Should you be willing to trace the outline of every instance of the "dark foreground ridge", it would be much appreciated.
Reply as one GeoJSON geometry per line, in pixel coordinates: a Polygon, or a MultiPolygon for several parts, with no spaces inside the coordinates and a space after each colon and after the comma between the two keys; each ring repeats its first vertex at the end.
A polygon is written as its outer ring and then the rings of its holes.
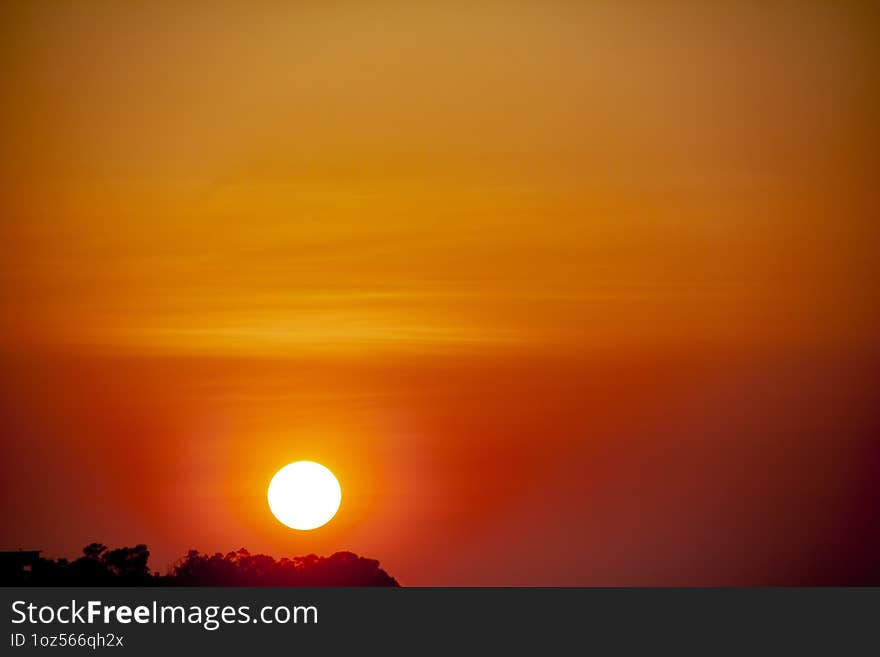
{"type": "Polygon", "coordinates": [[[39,552],[0,552],[0,585],[7,586],[303,586],[322,587],[355,586],[399,586],[396,580],[379,567],[379,561],[362,557],[350,552],[337,552],[327,557],[312,555],[275,560],[272,556],[259,554],[253,555],[243,548],[235,552],[207,554],[192,550],[175,564],[169,573],[162,575],[148,569],[149,550],[146,545],[109,549],[101,543],[93,543],[83,548],[83,556],[71,561],[61,558],[55,560],[42,558],[39,552]]]}

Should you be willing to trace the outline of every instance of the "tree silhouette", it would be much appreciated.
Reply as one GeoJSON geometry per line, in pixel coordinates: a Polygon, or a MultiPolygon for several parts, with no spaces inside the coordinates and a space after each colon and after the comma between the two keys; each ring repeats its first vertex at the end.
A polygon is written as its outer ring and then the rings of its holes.
{"type": "Polygon", "coordinates": [[[1,553],[11,558],[4,561],[0,573],[0,585],[69,586],[387,586],[399,586],[396,580],[379,567],[379,561],[362,557],[350,552],[338,552],[327,557],[312,554],[276,560],[270,556],[261,554],[251,555],[244,547],[234,552],[209,554],[191,550],[165,575],[151,574],[148,567],[149,549],[143,544],[111,550],[101,543],[91,543],[83,548],[83,556],[71,562],[63,558],[55,560],[39,558],[31,561],[26,569],[16,562],[14,553],[1,553]]]}
{"type": "Polygon", "coordinates": [[[177,563],[168,578],[178,585],[271,586],[397,586],[396,580],[379,567],[378,561],[361,557],[351,552],[338,552],[328,557],[322,557],[312,554],[291,559],[283,558],[277,561],[269,555],[252,555],[244,549],[224,555],[217,553],[209,555],[190,550],[185,558],[177,563]]]}

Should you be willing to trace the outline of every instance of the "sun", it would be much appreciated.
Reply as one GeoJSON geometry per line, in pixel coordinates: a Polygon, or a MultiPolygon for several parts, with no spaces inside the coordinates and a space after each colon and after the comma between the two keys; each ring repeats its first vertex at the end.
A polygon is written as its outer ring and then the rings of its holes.
{"type": "Polygon", "coordinates": [[[269,485],[267,495],[270,510],[279,521],[288,527],[299,530],[311,530],[323,526],[335,516],[341,503],[341,489],[338,480],[330,470],[321,464],[310,461],[297,461],[284,466],[273,477],[269,485]]]}

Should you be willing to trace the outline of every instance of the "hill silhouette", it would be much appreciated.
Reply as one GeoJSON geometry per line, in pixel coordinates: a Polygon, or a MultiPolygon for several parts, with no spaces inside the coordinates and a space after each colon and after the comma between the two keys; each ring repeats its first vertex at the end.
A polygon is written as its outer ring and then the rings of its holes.
{"type": "Polygon", "coordinates": [[[262,554],[251,554],[243,548],[234,552],[209,554],[191,550],[165,575],[149,571],[148,562],[150,552],[145,544],[111,549],[100,543],[93,543],[84,547],[82,556],[72,561],[62,558],[54,560],[40,557],[38,552],[0,552],[0,585],[7,586],[297,586],[325,587],[352,586],[399,586],[396,580],[380,568],[377,560],[365,558],[348,551],[337,552],[327,557],[311,554],[304,556],[278,559],[262,554]]]}

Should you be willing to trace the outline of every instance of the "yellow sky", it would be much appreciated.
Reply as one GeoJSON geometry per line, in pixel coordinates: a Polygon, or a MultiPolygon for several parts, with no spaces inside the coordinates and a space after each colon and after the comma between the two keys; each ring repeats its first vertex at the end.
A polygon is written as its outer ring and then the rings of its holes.
{"type": "Polygon", "coordinates": [[[644,341],[865,340],[876,333],[876,193],[870,181],[878,160],[875,12],[852,4],[775,3],[760,10],[746,3],[642,3],[624,8],[611,3],[283,3],[160,4],[28,2],[3,6],[2,203],[4,326],[13,338],[145,350],[271,353],[321,349],[456,349],[536,345],[586,349],[644,341]]]}

